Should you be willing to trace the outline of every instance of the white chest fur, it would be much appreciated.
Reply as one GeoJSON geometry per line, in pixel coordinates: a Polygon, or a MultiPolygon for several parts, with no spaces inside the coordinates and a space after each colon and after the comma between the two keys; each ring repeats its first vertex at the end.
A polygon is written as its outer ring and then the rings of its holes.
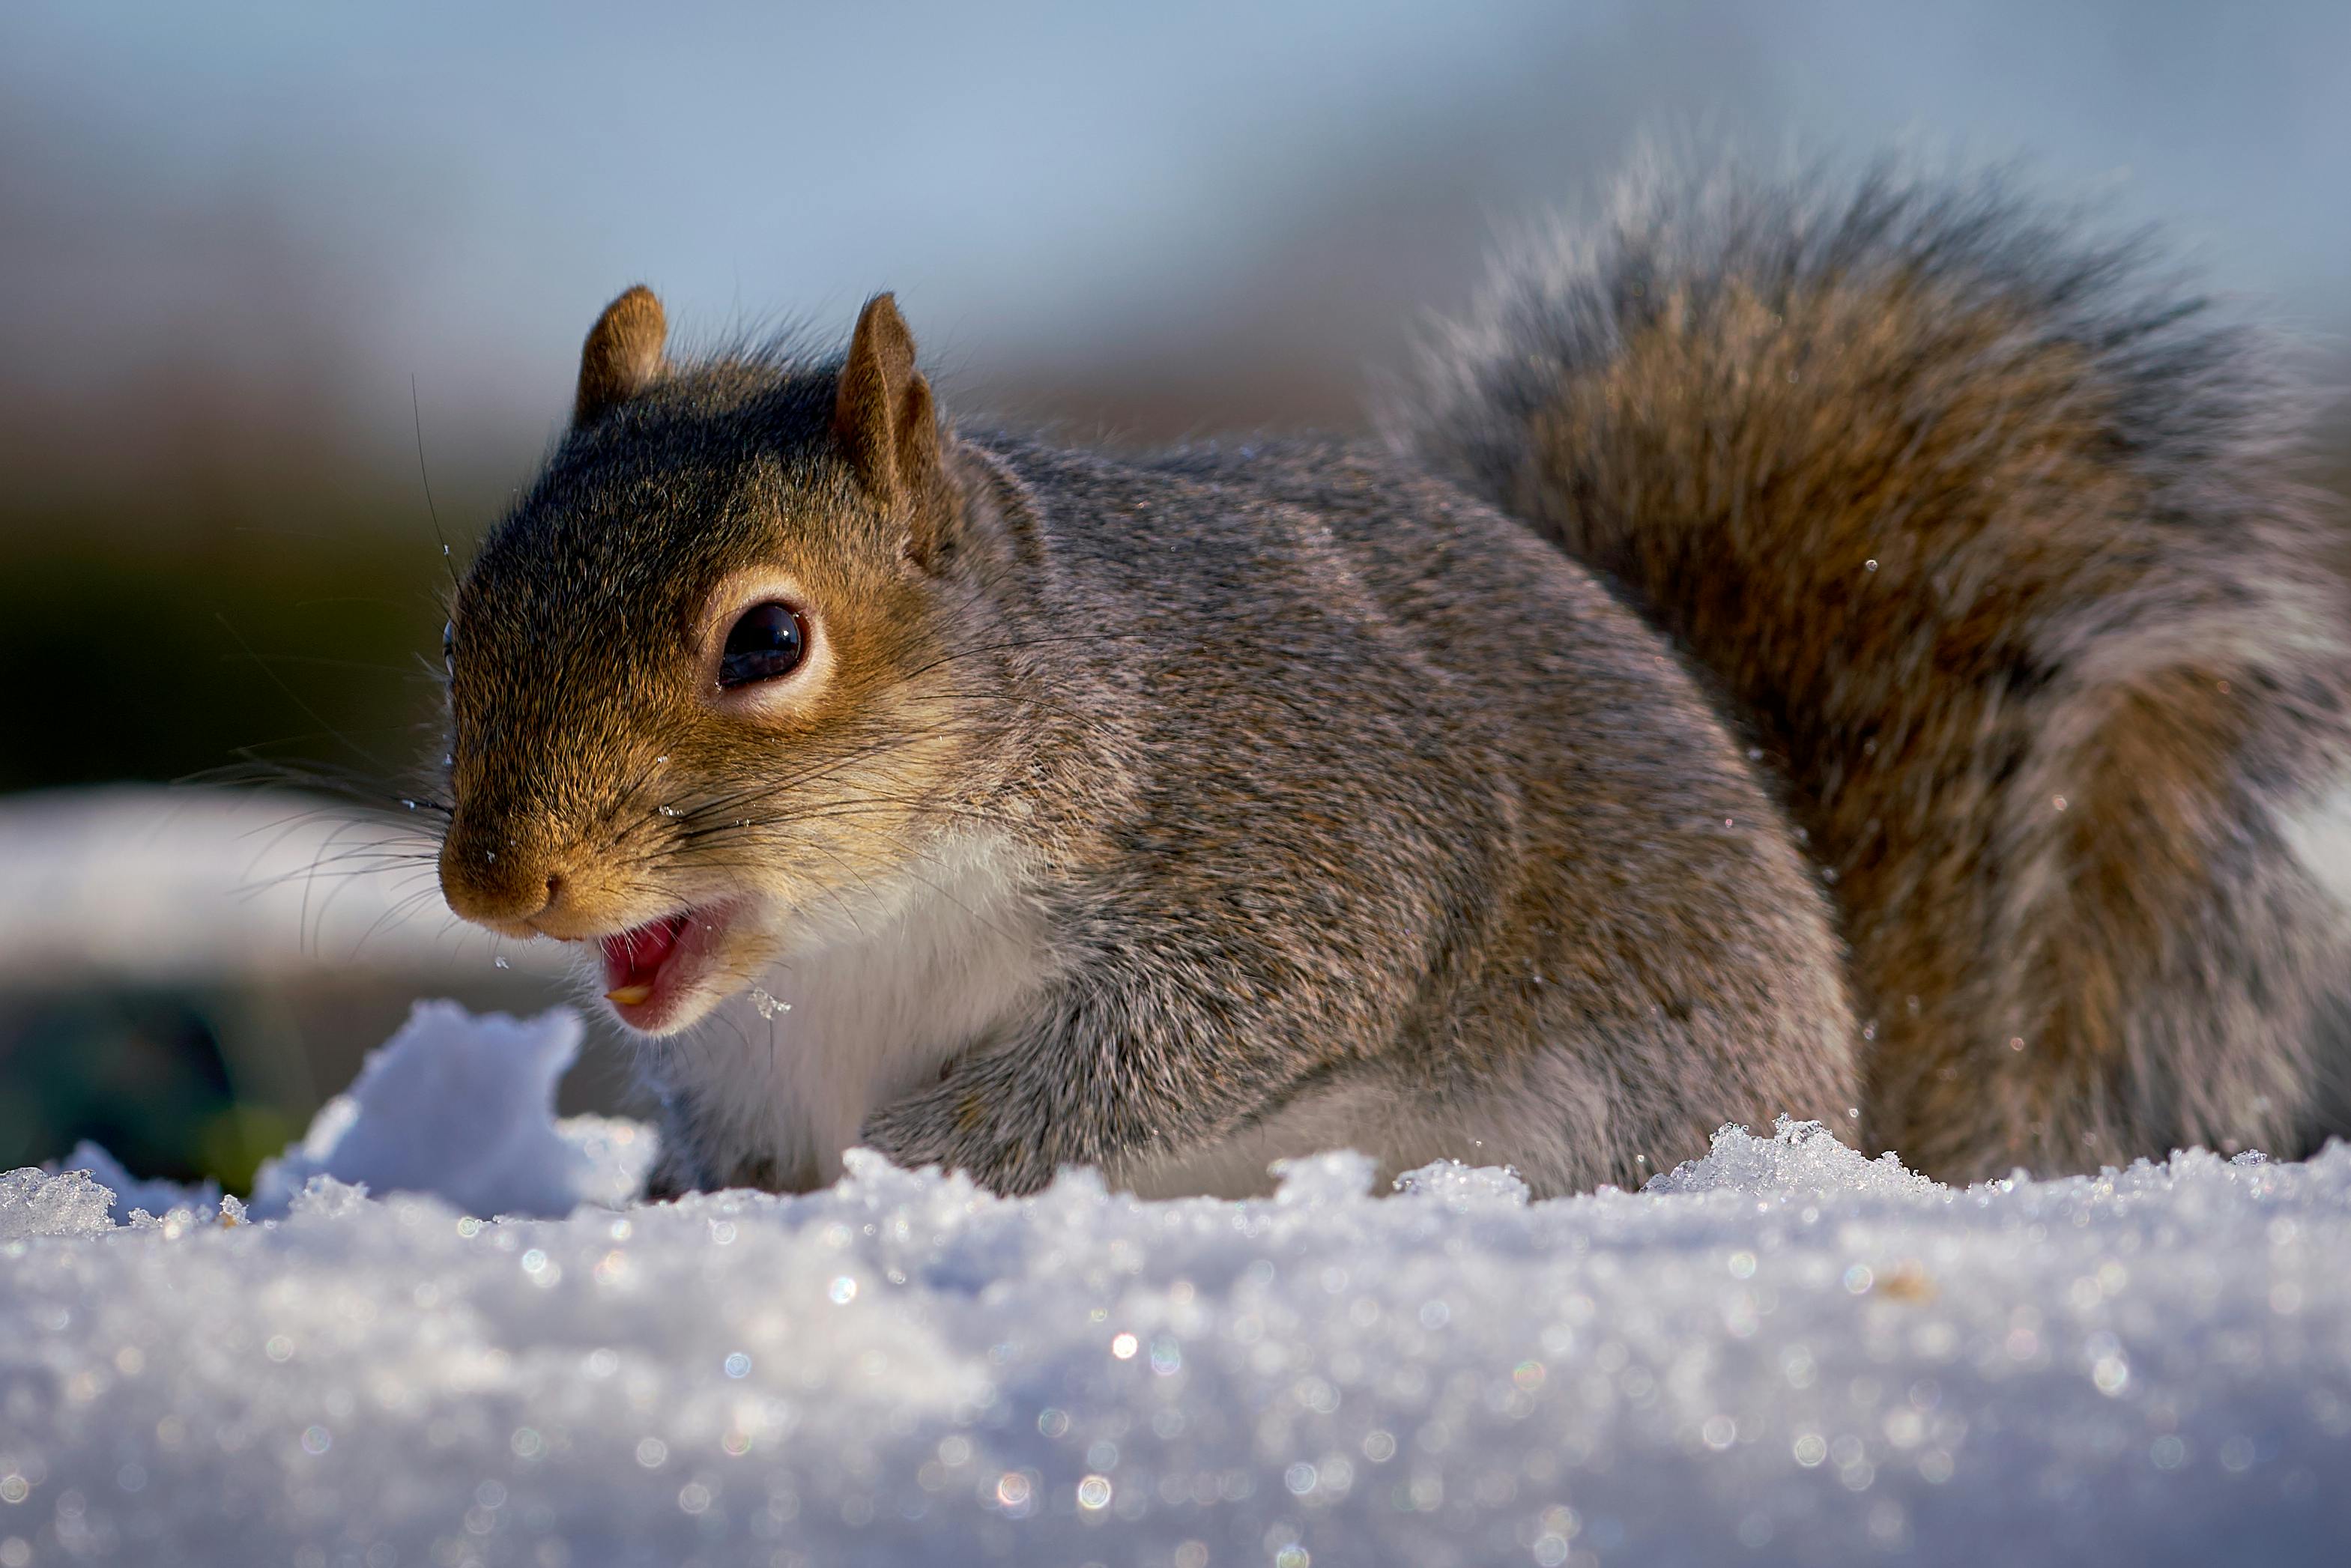
{"type": "Polygon", "coordinates": [[[972,834],[939,847],[909,870],[832,909],[816,909],[752,994],[731,1000],[664,1054],[666,1088],[692,1106],[721,1176],[737,1159],[767,1163],[780,1174],[831,1182],[871,1110],[919,1086],[956,1053],[1017,1014],[1046,978],[1049,948],[1040,916],[1022,891],[1018,852],[990,838],[972,834]]]}
{"type": "Polygon", "coordinates": [[[2279,824],[2283,835],[2316,883],[2347,910],[2351,910],[2351,787],[2346,785],[2314,800],[2296,812],[2281,814],[2279,824]]]}
{"type": "MultiPolygon", "coordinates": [[[[731,1000],[663,1051],[664,1085],[690,1110],[709,1176],[722,1182],[772,1176],[788,1182],[831,1183],[871,1111],[923,1085],[953,1056],[1022,1015],[1049,980],[1051,946],[1040,910],[1026,892],[1019,852],[999,841],[972,834],[940,847],[906,872],[830,910],[811,911],[754,993],[731,1000]]],[[[1573,1052],[1541,1052],[1479,1094],[1432,1109],[1365,1080],[1335,1083],[1225,1139],[1124,1163],[1109,1173],[1113,1184],[1146,1197],[1244,1196],[1270,1189],[1270,1161],[1352,1146],[1374,1155],[1387,1176],[1441,1157],[1513,1166],[1546,1192],[1591,1184],[1607,1166],[1584,1165],[1609,1149],[1604,1094],[1573,1052]]]]}

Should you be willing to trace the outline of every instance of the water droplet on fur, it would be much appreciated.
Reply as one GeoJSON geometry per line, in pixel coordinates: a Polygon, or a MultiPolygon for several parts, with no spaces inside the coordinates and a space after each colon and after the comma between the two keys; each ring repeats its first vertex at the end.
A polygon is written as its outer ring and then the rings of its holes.
{"type": "Polygon", "coordinates": [[[507,969],[511,967],[508,959],[503,956],[494,956],[494,967],[502,970],[507,969]]]}
{"type": "Polygon", "coordinates": [[[1875,573],[1879,568],[1879,561],[1874,558],[1865,560],[1865,570],[1875,573]]]}
{"type": "Polygon", "coordinates": [[[761,988],[754,986],[750,989],[748,994],[754,1007],[764,1019],[772,1021],[779,1013],[790,1010],[791,1004],[779,999],[761,988]]]}

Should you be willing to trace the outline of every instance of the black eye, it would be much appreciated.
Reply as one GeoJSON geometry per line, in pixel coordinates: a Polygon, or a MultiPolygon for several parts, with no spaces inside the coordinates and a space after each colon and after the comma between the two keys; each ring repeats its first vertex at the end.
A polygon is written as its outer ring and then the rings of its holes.
{"type": "Polygon", "coordinates": [[[453,664],[455,645],[455,637],[454,622],[444,623],[443,642],[444,660],[444,665],[453,664]]]}
{"type": "Polygon", "coordinates": [[[730,629],[720,662],[719,686],[730,688],[784,676],[799,664],[806,648],[806,626],[800,614],[787,604],[773,601],[757,605],[744,613],[730,629]]]}

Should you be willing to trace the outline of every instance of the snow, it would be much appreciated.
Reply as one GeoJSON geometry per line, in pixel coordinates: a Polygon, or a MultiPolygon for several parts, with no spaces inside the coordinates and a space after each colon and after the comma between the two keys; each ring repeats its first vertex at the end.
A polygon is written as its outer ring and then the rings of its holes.
{"type": "Polygon", "coordinates": [[[256,1182],[254,1216],[275,1218],[319,1175],[381,1192],[430,1192],[473,1214],[562,1217],[584,1203],[622,1205],[640,1192],[657,1142],[646,1128],[604,1117],[551,1120],[557,1083],[578,1055],[583,1031],[578,1014],[562,1009],[522,1023],[500,1014],[475,1019],[452,1002],[419,1003],[406,1027],[367,1060],[350,1091],[324,1106],[303,1142],[262,1166],[256,1182]]]}
{"type": "MultiPolygon", "coordinates": [[[[255,1220],[282,1218],[316,1177],[384,1193],[431,1192],[470,1214],[560,1218],[585,1203],[619,1206],[639,1194],[659,1145],[652,1129],[626,1120],[590,1115],[553,1120],[556,1084],[577,1058],[584,1031],[579,1015],[565,1008],[523,1022],[500,1014],[476,1018],[452,1002],[417,1003],[407,1024],[382,1048],[370,1054],[351,1088],[322,1107],[303,1140],[261,1166],[246,1215],[255,1220]]],[[[140,1207],[159,1215],[175,1207],[217,1208],[220,1189],[137,1181],[103,1149],[85,1141],[66,1158],[64,1169],[87,1171],[111,1194],[102,1211],[124,1219],[140,1207]]]]}
{"type": "Polygon", "coordinates": [[[368,974],[399,977],[423,986],[463,985],[497,967],[555,977],[568,970],[556,944],[507,944],[457,922],[431,890],[437,840],[426,821],[394,821],[290,791],[192,789],[129,785],[0,798],[0,989],[78,983],[152,985],[273,982],[368,974]]]}
{"type": "Polygon", "coordinates": [[[2294,1166],[2194,1153],[2095,1177],[1948,1189],[1802,1125],[1720,1134],[1708,1155],[1632,1192],[1533,1203],[1508,1174],[1436,1166],[1374,1197],[1367,1163],[1346,1154],[1299,1163],[1266,1201],[1141,1203],[1080,1172],[1022,1201],[858,1155],[840,1185],[797,1198],[737,1192],[624,1207],[654,1140],[627,1123],[554,1121],[551,1091],[578,1039],[569,1018],[479,1019],[426,1005],[274,1170],[250,1206],[148,1186],[108,1212],[115,1166],[0,1176],[0,1568],[63,1562],[340,1564],[1076,1564],[1301,1568],[1353,1563],[2341,1562],[2351,1517],[2351,1147],[2294,1166]]]}

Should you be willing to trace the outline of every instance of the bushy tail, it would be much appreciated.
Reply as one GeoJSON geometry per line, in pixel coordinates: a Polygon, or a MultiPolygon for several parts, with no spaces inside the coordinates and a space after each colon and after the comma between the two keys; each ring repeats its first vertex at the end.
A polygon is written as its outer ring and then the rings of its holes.
{"type": "Polygon", "coordinates": [[[2351,662],[2337,530],[2289,471],[2303,410],[2265,343],[2151,273],[2142,244],[2101,246],[1991,177],[1942,184],[1880,172],[1856,181],[1635,180],[1597,232],[1526,247],[1502,267],[1475,317],[1433,346],[1420,383],[1390,417],[1391,437],[1511,511],[1605,576],[1674,636],[1771,758],[1843,913],[1863,1015],[1874,1018],[1869,1123],[1875,1139],[1939,1176],[2083,1167],[2190,1144],[2296,1151],[2325,1128],[2323,1079],[2346,1061],[2337,991],[2347,977],[2344,915],[2300,852],[2351,758],[2351,662]]]}

